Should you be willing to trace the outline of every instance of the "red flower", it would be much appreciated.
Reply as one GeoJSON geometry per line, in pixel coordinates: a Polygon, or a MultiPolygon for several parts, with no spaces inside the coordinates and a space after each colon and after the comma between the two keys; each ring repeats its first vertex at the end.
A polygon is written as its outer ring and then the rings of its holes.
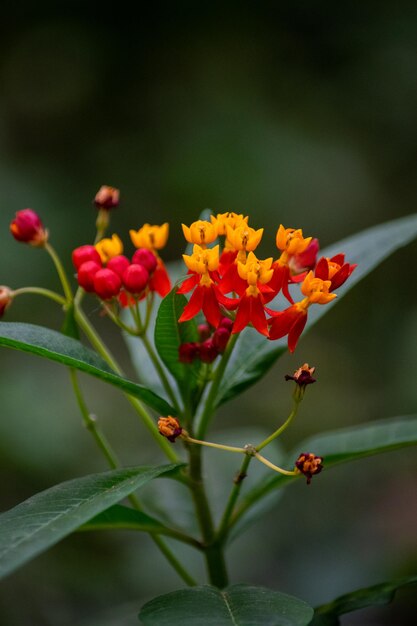
{"type": "Polygon", "coordinates": [[[236,318],[233,325],[232,333],[234,334],[242,331],[250,322],[257,331],[267,337],[269,336],[268,329],[268,324],[266,318],[262,294],[255,295],[248,295],[245,293],[241,298],[238,307],[236,318]]]}
{"type": "Polygon", "coordinates": [[[290,352],[294,352],[299,338],[304,328],[307,321],[307,310],[296,303],[285,310],[280,312],[274,313],[272,318],[268,321],[270,325],[269,336],[270,339],[275,340],[288,335],[288,347],[290,352]]]}
{"type": "Polygon", "coordinates": [[[345,254],[339,254],[329,258],[322,257],[318,262],[315,271],[315,276],[323,280],[330,280],[331,282],[330,292],[335,290],[343,284],[351,274],[357,266],[356,264],[345,263],[345,254]]]}
{"type": "Polygon", "coordinates": [[[161,297],[165,297],[171,289],[171,282],[168,273],[164,264],[162,260],[158,256],[157,262],[157,266],[149,281],[149,287],[150,291],[157,292],[161,297]]]}
{"type": "Polygon", "coordinates": [[[208,322],[214,327],[218,326],[222,317],[217,296],[216,286],[212,282],[209,286],[201,285],[197,285],[178,322],[188,321],[194,317],[202,310],[208,322]]]}

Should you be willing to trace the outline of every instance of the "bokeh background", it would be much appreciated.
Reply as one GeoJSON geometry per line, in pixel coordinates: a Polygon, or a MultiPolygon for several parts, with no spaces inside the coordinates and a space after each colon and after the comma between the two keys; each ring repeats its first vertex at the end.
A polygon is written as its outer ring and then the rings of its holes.
{"type": "MultiPolygon", "coordinates": [[[[122,205],[114,214],[112,227],[126,238],[128,229],[169,220],[172,234],[164,258],[177,259],[183,245],[179,222],[191,223],[205,207],[248,213],[254,226],[266,228],[263,252],[270,254],[279,222],[319,237],[323,246],[369,226],[415,212],[417,191],[417,8],[414,2],[306,3],[196,3],[181,1],[163,9],[156,3],[139,11],[127,3],[42,3],[5,9],[0,47],[0,284],[59,287],[49,260],[44,253],[16,243],[7,232],[15,211],[29,206],[40,213],[70,272],[70,250],[93,239],[95,214],[90,202],[101,183],[121,188],[122,205]]],[[[308,490],[301,480],[279,500],[273,510],[234,545],[230,557],[233,580],[261,584],[297,595],[316,605],[355,588],[414,572],[416,565],[415,452],[411,449],[324,472],[308,490]]],[[[240,427],[271,429],[289,408],[290,392],[282,378],[305,360],[316,365],[319,382],[310,389],[299,418],[282,440],[287,447],[316,432],[416,411],[417,298],[414,276],[417,247],[415,243],[395,254],[357,287],[302,340],[295,356],[282,358],[262,383],[222,410],[213,437],[233,437],[229,431],[240,427]]],[[[0,622],[9,626],[129,626],[137,623],[136,611],[148,598],[181,586],[146,536],[113,533],[72,536],[7,579],[0,587],[0,622]]],[[[29,496],[60,481],[107,468],[80,421],[65,368],[4,349],[0,353],[0,419],[1,509],[7,509],[29,496]]],[[[84,376],[82,383],[90,404],[126,464],[157,463],[161,458],[126,403],[114,390],[84,376]]],[[[17,299],[6,319],[61,327],[61,314],[53,304],[31,296],[17,299]]],[[[343,624],[408,624],[413,594],[403,591],[390,609],[370,610],[343,619],[343,624]]],[[[132,376],[126,347],[91,299],[88,311],[132,376]]],[[[223,480],[229,481],[236,467],[231,465],[223,480]]]]}

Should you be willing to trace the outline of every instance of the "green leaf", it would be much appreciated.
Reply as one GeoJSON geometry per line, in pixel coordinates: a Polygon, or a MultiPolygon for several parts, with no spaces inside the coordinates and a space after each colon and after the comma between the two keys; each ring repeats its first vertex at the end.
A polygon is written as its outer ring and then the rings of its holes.
{"type": "Polygon", "coordinates": [[[178,383],[180,390],[186,395],[191,394],[198,389],[200,381],[200,375],[202,363],[198,360],[190,364],[180,363],[179,358],[179,346],[184,343],[195,342],[199,341],[199,336],[195,319],[181,323],[177,322],[182,313],[187,301],[184,295],[176,293],[176,287],[161,302],[156,319],[155,330],[155,346],[162,361],[178,383]]]}
{"type": "Polygon", "coordinates": [[[111,471],[87,476],[62,483],[35,495],[12,509],[0,515],[0,577],[7,575],[32,558],[49,548],[74,531],[95,516],[113,505],[157,477],[169,474],[180,466],[179,464],[154,467],[144,466],[111,471]]]}
{"type": "Polygon", "coordinates": [[[338,618],[341,615],[372,606],[386,605],[393,601],[396,591],[402,587],[417,583],[417,576],[410,576],[398,579],[355,591],[344,595],[325,605],[320,606],[315,610],[315,614],[310,626],[339,626],[340,622],[338,618]]]}
{"type": "Polygon", "coordinates": [[[307,626],[310,622],[313,615],[313,609],[300,599],[285,594],[260,587],[239,584],[231,586],[222,591],[214,587],[206,586],[195,587],[177,591],[158,597],[145,604],[138,617],[144,626],[307,626]]]}
{"type": "MultiPolygon", "coordinates": [[[[330,257],[339,252],[345,253],[347,262],[359,264],[345,284],[337,290],[338,297],[328,305],[311,307],[307,325],[307,330],[340,301],[345,294],[376,267],[395,251],[411,242],[417,235],[417,215],[412,215],[370,228],[358,234],[347,238],[320,251],[320,256],[330,257]]],[[[287,349],[286,337],[276,341],[269,341],[252,329],[248,328],[242,332],[233,353],[220,386],[216,402],[217,407],[252,385],[260,379],[273,364],[287,349]]]]}
{"type": "Polygon", "coordinates": [[[117,504],[104,511],[87,522],[77,530],[84,531],[128,529],[160,534],[164,534],[168,530],[166,526],[154,518],[143,512],[121,505],[117,504]]]}
{"type": "Polygon", "coordinates": [[[116,374],[98,354],[90,350],[78,341],[55,331],[39,326],[29,324],[0,322],[0,345],[40,356],[74,368],[96,377],[119,388],[130,395],[138,398],[161,415],[175,415],[174,409],[162,398],[149,389],[116,374]]]}
{"type": "MultiPolygon", "coordinates": [[[[317,455],[324,457],[324,471],[342,463],[417,444],[417,416],[391,418],[320,434],[303,441],[297,447],[292,453],[288,455],[287,462],[282,467],[292,469],[300,453],[305,452],[312,452],[317,455]]],[[[253,487],[246,494],[235,518],[236,523],[231,534],[230,539],[237,537],[247,526],[261,517],[264,512],[272,507],[274,503],[274,498],[263,499],[272,492],[293,482],[303,476],[295,477],[288,477],[273,473],[269,477],[253,487]]]]}

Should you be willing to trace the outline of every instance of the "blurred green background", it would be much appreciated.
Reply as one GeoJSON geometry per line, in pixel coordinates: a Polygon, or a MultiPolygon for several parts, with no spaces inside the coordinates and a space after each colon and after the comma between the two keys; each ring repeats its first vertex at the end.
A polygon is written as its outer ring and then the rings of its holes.
{"type": "MultiPolygon", "coordinates": [[[[191,223],[205,207],[249,213],[252,225],[266,228],[262,251],[271,255],[279,222],[318,237],[323,246],[374,224],[415,212],[417,191],[417,8],[414,2],[333,3],[328,2],[222,3],[177,2],[169,8],[145,7],[138,18],[129,3],[42,3],[5,9],[0,47],[0,234],[0,283],[16,287],[26,285],[59,286],[48,258],[40,251],[16,243],[7,232],[15,211],[29,206],[40,213],[70,272],[70,250],[93,239],[95,214],[90,201],[102,183],[121,188],[122,205],[113,215],[112,227],[128,241],[127,229],[169,220],[172,231],[164,259],[177,259],[183,247],[180,222],[191,223]]],[[[415,452],[411,449],[324,472],[308,490],[301,481],[277,501],[277,506],[231,549],[230,562],[234,580],[260,584],[300,596],[316,605],[344,592],[416,571],[415,452]]],[[[233,437],[227,431],[242,426],[270,430],[288,411],[291,394],[282,377],[305,361],[316,365],[319,382],[310,389],[298,419],[282,441],[288,447],[315,432],[416,411],[417,298],[414,276],[416,243],[398,252],[355,289],[302,340],[295,355],[282,358],[261,384],[221,411],[213,438],[233,437]]],[[[130,626],[137,623],[136,612],[146,599],[181,586],[146,536],[115,533],[73,536],[4,581],[0,588],[0,620],[6,626],[130,626]]],[[[65,368],[25,355],[2,349],[0,391],[1,510],[54,483],[107,468],[81,423],[65,368]]],[[[85,377],[81,380],[90,404],[127,464],[158,463],[161,457],[123,399],[112,389],[85,377]]],[[[61,327],[61,312],[47,301],[23,296],[17,300],[5,319],[61,327]]],[[[412,594],[403,591],[393,607],[346,618],[342,624],[407,624],[412,594]]],[[[127,350],[91,298],[89,312],[130,374],[127,350]]],[[[230,481],[236,468],[232,463],[223,481],[230,481]]],[[[202,571],[199,563],[186,555],[195,572],[202,571]]]]}

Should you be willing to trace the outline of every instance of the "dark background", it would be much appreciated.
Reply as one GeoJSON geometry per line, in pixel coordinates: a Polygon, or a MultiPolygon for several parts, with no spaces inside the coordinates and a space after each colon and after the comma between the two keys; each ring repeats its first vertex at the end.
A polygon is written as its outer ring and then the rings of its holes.
{"type": "MultiPolygon", "coordinates": [[[[313,3],[175,3],[175,7],[139,9],[125,3],[45,3],[4,10],[0,51],[0,282],[11,286],[36,285],[59,288],[47,255],[13,241],[7,227],[16,210],[31,207],[40,213],[69,272],[71,250],[94,237],[93,195],[102,183],[120,187],[123,203],[114,213],[112,227],[128,242],[128,229],[169,220],[172,231],[164,259],[177,259],[183,247],[180,222],[191,223],[205,207],[248,213],[253,227],[266,227],[262,252],[273,255],[275,231],[280,222],[319,237],[323,246],[375,224],[415,212],[417,189],[417,8],[414,2],[313,3]]],[[[236,544],[231,553],[233,579],[267,586],[303,597],[314,605],[356,588],[415,572],[415,453],[410,449],[325,472],[307,489],[301,481],[285,494],[271,513],[236,544]]],[[[318,384],[310,389],[299,417],[283,440],[289,448],[308,434],[416,411],[417,302],[414,274],[417,248],[415,243],[387,260],[303,339],[295,355],[283,357],[262,383],[222,411],[214,438],[231,437],[225,431],[243,425],[271,430],[289,409],[290,393],[282,378],[306,360],[317,366],[318,384]]],[[[0,589],[0,620],[9,626],[108,626],[136,624],[137,609],[149,598],[180,586],[147,537],[115,533],[72,536],[4,581],[0,589]]],[[[65,368],[5,350],[0,352],[0,445],[2,478],[1,509],[6,509],[57,482],[107,468],[81,424],[65,368]]],[[[85,378],[81,380],[90,405],[127,464],[158,463],[160,456],[122,398],[99,382],[85,378]]],[[[61,327],[59,307],[35,297],[21,297],[5,318],[61,327]]],[[[409,624],[411,593],[402,591],[391,609],[369,611],[344,619],[343,624],[409,624]]],[[[99,318],[96,303],[89,301],[90,313],[130,373],[127,353],[111,323],[99,318]]]]}

